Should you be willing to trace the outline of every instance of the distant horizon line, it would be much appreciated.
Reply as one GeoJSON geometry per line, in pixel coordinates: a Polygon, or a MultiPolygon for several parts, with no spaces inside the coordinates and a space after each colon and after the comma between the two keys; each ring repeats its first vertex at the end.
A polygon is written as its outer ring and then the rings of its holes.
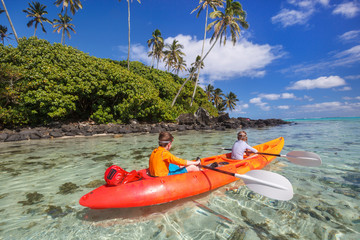
{"type": "Polygon", "coordinates": [[[318,120],[325,119],[323,120],[327,119],[326,120],[332,119],[336,120],[334,119],[345,119],[356,118],[360,118],[360,116],[355,116],[357,117],[317,117],[301,118],[284,118],[283,120],[287,121],[302,120],[318,120]]]}

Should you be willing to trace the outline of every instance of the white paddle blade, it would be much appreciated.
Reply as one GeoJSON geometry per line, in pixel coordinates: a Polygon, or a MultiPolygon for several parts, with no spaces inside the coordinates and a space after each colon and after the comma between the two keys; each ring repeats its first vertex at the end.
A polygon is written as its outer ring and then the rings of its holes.
{"type": "Polygon", "coordinates": [[[299,151],[291,151],[293,152],[289,152],[286,156],[289,161],[295,164],[304,166],[315,167],[320,166],[322,163],[320,156],[316,154],[311,152],[299,151]]]}
{"type": "Polygon", "coordinates": [[[269,171],[261,170],[252,170],[243,175],[239,174],[235,174],[236,177],[241,178],[249,189],[264,196],[274,199],[286,201],[293,198],[293,190],[292,185],[288,179],[281,175],[269,171]]]}

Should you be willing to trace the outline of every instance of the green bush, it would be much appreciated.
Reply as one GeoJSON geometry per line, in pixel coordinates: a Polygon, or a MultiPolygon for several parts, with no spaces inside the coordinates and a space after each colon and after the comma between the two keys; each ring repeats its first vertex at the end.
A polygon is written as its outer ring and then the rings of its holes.
{"type": "Polygon", "coordinates": [[[0,45],[0,124],[5,126],[12,127],[23,125],[34,125],[45,124],[55,121],[79,121],[91,119],[98,123],[107,123],[111,122],[126,123],[132,118],[144,122],[174,121],[182,113],[194,112],[200,106],[208,110],[212,115],[216,115],[217,111],[207,100],[203,90],[198,88],[193,108],[189,106],[193,89],[193,84],[189,82],[184,88],[175,105],[172,109],[170,104],[184,80],[173,74],[150,68],[139,62],[132,62],[130,71],[127,70],[126,65],[122,62],[92,57],[74,48],[55,43],[51,44],[47,41],[32,37],[28,39],[22,38],[16,48],[9,46],[0,45]]]}

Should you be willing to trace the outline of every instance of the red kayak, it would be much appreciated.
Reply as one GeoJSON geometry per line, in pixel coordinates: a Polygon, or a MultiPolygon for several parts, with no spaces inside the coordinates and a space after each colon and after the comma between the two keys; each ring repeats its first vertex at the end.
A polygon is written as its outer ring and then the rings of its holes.
{"type": "MultiPolygon", "coordinates": [[[[95,209],[140,207],[165,203],[199,194],[218,188],[239,179],[235,177],[227,175],[207,169],[200,171],[161,177],[152,177],[147,174],[147,169],[136,171],[141,178],[135,181],[115,186],[104,185],[95,189],[81,197],[79,203],[83,206],[95,209]]],[[[230,159],[231,153],[224,154],[201,159],[201,165],[210,165],[216,162],[217,168],[226,171],[240,174],[244,174],[251,170],[260,170],[277,157],[254,154],[250,156],[244,156],[244,160],[236,160],[230,159]]],[[[284,145],[284,139],[281,137],[253,147],[260,152],[276,154],[280,153],[284,145]]]]}

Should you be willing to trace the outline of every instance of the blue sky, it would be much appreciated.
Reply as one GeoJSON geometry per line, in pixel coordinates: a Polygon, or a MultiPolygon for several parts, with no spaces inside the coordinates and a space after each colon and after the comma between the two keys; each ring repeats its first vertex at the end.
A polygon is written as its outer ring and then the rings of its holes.
{"type": "MultiPolygon", "coordinates": [[[[205,61],[205,67],[201,72],[200,80],[201,86],[211,84],[220,89],[226,94],[233,91],[239,99],[236,110],[229,112],[232,117],[269,118],[351,117],[360,115],[360,0],[284,0],[280,1],[258,0],[245,0],[240,2],[247,13],[247,20],[250,26],[248,30],[243,30],[241,36],[234,47],[229,40],[225,46],[216,46],[205,61]]],[[[188,67],[200,53],[203,38],[205,11],[197,19],[195,14],[190,14],[193,9],[197,7],[199,1],[181,0],[143,0],[140,4],[135,0],[131,4],[131,59],[150,65],[151,59],[147,57],[148,48],[146,43],[155,29],[159,29],[167,43],[175,39],[184,45],[185,59],[188,67]]],[[[71,33],[71,39],[66,38],[65,43],[93,56],[118,60],[127,59],[127,1],[105,0],[100,1],[83,0],[83,9],[78,11],[73,17],[76,33],[71,33]]],[[[35,27],[29,28],[25,25],[30,20],[22,10],[27,8],[30,1],[18,0],[4,0],[19,37],[31,37],[35,27]]],[[[52,42],[60,42],[61,38],[60,34],[54,33],[50,24],[45,23],[46,34],[37,29],[37,36],[52,42]]],[[[40,3],[47,5],[47,18],[53,20],[60,11],[51,1],[39,0],[40,3]]],[[[0,14],[0,23],[12,31],[5,14],[0,14]]],[[[209,40],[213,32],[207,32],[206,50],[210,45],[209,40]]],[[[15,39],[4,42],[16,46],[15,39]]]]}

